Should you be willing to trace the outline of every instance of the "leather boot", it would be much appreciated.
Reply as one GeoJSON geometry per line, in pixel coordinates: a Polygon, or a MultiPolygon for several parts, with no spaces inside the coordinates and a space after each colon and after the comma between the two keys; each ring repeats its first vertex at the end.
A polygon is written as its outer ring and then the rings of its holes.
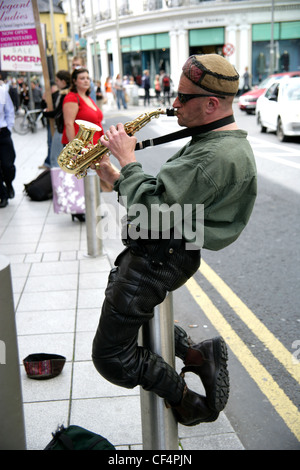
{"type": "Polygon", "coordinates": [[[15,196],[15,192],[13,187],[11,183],[10,184],[6,184],[7,191],[8,197],[9,199],[13,199],[15,196]]]}
{"type": "Polygon", "coordinates": [[[182,399],[179,405],[172,406],[166,401],[166,406],[171,409],[177,421],[182,424],[186,426],[193,426],[201,423],[214,421],[219,417],[219,413],[210,409],[207,405],[206,398],[190,390],[185,386],[182,399]]]}
{"type": "Polygon", "coordinates": [[[202,343],[192,345],[188,350],[184,361],[185,366],[182,370],[182,375],[186,372],[193,372],[199,376],[204,386],[206,393],[207,403],[211,410],[219,412],[225,408],[229,395],[229,376],[227,366],[228,354],[226,344],[222,337],[215,337],[215,338],[201,342],[202,343]]]}
{"type": "Polygon", "coordinates": [[[8,199],[6,198],[2,198],[0,202],[0,208],[4,208],[5,207],[8,205],[8,199]]]}

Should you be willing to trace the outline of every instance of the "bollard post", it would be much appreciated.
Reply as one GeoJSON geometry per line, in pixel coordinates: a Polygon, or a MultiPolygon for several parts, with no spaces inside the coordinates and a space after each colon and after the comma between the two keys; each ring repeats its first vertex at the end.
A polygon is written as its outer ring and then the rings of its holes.
{"type": "MultiPolygon", "coordinates": [[[[178,450],[179,445],[178,440],[178,426],[171,409],[166,408],[164,400],[154,393],[146,391],[140,388],[141,415],[142,421],[143,450],[178,450]]],[[[167,363],[175,368],[174,318],[173,320],[173,304],[172,293],[169,293],[164,302],[154,309],[154,316],[152,320],[142,327],[141,339],[143,346],[162,356],[167,363]]]]}
{"type": "Polygon", "coordinates": [[[100,181],[98,176],[96,173],[89,170],[86,177],[84,179],[85,205],[86,205],[86,223],[87,243],[88,255],[95,257],[101,255],[102,255],[102,241],[101,237],[97,235],[97,226],[101,219],[101,215],[99,214],[100,198],[100,181]]]}
{"type": "Polygon", "coordinates": [[[16,328],[14,306],[10,267],[7,257],[0,255],[0,405],[0,450],[26,450],[25,426],[24,419],[20,372],[20,363],[19,359],[16,328]]]}

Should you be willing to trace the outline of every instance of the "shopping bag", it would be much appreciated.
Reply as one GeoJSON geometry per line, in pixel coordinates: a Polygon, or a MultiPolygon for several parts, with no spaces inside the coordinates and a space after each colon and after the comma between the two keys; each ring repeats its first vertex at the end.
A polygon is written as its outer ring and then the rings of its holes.
{"type": "Polygon", "coordinates": [[[54,212],[58,214],[62,213],[71,214],[85,214],[85,206],[84,183],[83,179],[78,179],[75,175],[64,172],[61,168],[51,168],[51,176],[53,195],[53,204],[54,212]]]}

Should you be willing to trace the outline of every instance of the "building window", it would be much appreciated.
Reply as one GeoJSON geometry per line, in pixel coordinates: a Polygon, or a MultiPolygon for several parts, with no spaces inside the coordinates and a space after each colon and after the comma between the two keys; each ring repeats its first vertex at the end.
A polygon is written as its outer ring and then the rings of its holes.
{"type": "Polygon", "coordinates": [[[271,73],[278,73],[290,71],[300,71],[300,41],[299,37],[300,21],[290,22],[274,23],[273,30],[274,52],[273,51],[274,63],[270,64],[271,52],[271,23],[257,24],[252,26],[252,82],[254,85],[259,83],[271,73]]]}

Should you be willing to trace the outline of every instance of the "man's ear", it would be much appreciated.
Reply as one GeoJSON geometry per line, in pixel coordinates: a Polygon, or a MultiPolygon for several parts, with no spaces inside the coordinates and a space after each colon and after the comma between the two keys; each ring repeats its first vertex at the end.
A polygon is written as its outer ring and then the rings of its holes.
{"type": "Polygon", "coordinates": [[[211,113],[217,110],[219,106],[219,102],[218,98],[214,97],[210,97],[210,98],[207,104],[207,109],[209,113],[211,113]]]}

